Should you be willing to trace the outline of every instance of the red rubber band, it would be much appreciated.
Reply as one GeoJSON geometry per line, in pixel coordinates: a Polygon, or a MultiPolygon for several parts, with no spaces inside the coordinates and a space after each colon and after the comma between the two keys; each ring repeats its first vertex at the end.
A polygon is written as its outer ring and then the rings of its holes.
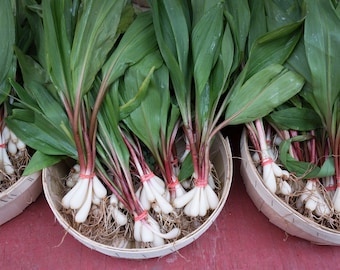
{"type": "Polygon", "coordinates": [[[263,159],[261,164],[262,166],[263,167],[269,164],[273,163],[273,159],[271,158],[266,158],[264,159],[263,159]]]}
{"type": "Polygon", "coordinates": [[[334,186],[327,186],[329,187],[325,187],[326,191],[335,191],[336,189],[336,187],[334,186]]]}
{"type": "Polygon", "coordinates": [[[140,179],[142,183],[143,183],[150,180],[151,178],[155,176],[153,172],[150,173],[142,175],[140,179]]]}
{"type": "Polygon", "coordinates": [[[185,148],[186,150],[190,150],[190,144],[186,144],[185,148]]]}
{"type": "Polygon", "coordinates": [[[92,178],[97,174],[93,173],[91,174],[81,174],[80,173],[79,178],[83,179],[90,178],[91,179],[92,178]]]}
{"type": "Polygon", "coordinates": [[[6,148],[6,144],[4,143],[5,144],[0,144],[0,148],[6,148]]]}
{"type": "Polygon", "coordinates": [[[175,158],[171,161],[172,165],[178,165],[178,158],[175,158]]]}
{"type": "Polygon", "coordinates": [[[195,183],[195,186],[198,187],[203,187],[207,186],[208,183],[207,182],[205,179],[199,178],[201,179],[197,179],[195,183]]]}
{"type": "Polygon", "coordinates": [[[139,215],[134,217],[135,222],[138,221],[142,220],[146,218],[148,214],[148,211],[144,210],[146,211],[144,211],[139,215]]]}
{"type": "Polygon", "coordinates": [[[175,181],[170,182],[168,185],[168,189],[171,191],[177,190],[176,189],[176,184],[177,186],[179,182],[177,176],[175,180],[175,181]]]}

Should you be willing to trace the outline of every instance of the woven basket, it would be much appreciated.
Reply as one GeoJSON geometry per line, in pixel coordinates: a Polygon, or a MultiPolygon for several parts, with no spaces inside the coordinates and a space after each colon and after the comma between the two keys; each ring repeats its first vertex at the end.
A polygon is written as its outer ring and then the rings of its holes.
{"type": "Polygon", "coordinates": [[[41,172],[38,172],[28,176],[22,177],[15,183],[7,189],[0,193],[0,225],[1,225],[15,217],[24,211],[24,209],[37,199],[37,197],[41,194],[42,190],[41,176],[41,172]]]}
{"type": "Polygon", "coordinates": [[[220,200],[218,206],[203,224],[194,231],[182,238],[177,240],[173,243],[164,245],[159,247],[130,249],[126,248],[119,248],[102,244],[89,239],[85,237],[69,225],[62,216],[59,211],[61,207],[60,202],[62,198],[56,194],[61,194],[57,191],[58,187],[55,181],[51,181],[51,175],[60,177],[64,177],[70,170],[64,165],[60,164],[43,170],[42,178],[43,180],[43,188],[47,201],[57,220],[64,228],[68,232],[76,239],[86,246],[99,252],[110,256],[131,259],[144,259],[164,256],[174,252],[188,245],[194,241],[199,237],[210,227],[221,211],[227,199],[231,185],[232,177],[232,156],[229,141],[224,139],[221,134],[218,134],[211,149],[211,160],[223,185],[220,200]]]}
{"type": "Polygon", "coordinates": [[[269,220],[269,221],[289,234],[309,241],[315,244],[322,245],[340,245],[340,232],[339,232],[318,224],[304,216],[292,208],[278,197],[270,192],[264,185],[262,179],[253,162],[249,150],[247,134],[246,130],[243,130],[240,143],[241,159],[241,174],[243,178],[247,192],[255,205],[269,220]]]}

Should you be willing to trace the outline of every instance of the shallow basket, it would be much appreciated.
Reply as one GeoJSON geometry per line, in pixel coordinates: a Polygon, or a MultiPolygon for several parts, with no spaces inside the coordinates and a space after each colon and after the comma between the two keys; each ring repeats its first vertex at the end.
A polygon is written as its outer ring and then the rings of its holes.
{"type": "Polygon", "coordinates": [[[38,172],[28,176],[22,177],[6,190],[0,193],[0,225],[3,224],[22,213],[31,203],[35,201],[42,191],[41,172],[38,172]]]}
{"type": "Polygon", "coordinates": [[[340,232],[318,224],[302,215],[287,204],[278,197],[270,192],[263,183],[262,177],[258,172],[253,162],[250,154],[246,129],[244,129],[242,134],[240,143],[241,161],[241,166],[240,171],[248,194],[260,212],[261,211],[269,220],[269,221],[289,234],[309,241],[315,244],[322,245],[340,245],[340,232]]]}
{"type": "Polygon", "coordinates": [[[131,259],[144,259],[164,256],[174,252],[190,244],[204,233],[213,223],[221,211],[227,199],[230,190],[233,170],[232,169],[232,155],[228,139],[224,139],[219,132],[211,148],[211,160],[215,167],[217,174],[223,185],[219,203],[217,207],[203,224],[194,231],[182,238],[172,243],[157,247],[147,248],[119,248],[102,244],[89,239],[81,234],[69,225],[62,216],[59,211],[61,207],[60,202],[62,198],[55,192],[58,188],[56,183],[52,180],[51,176],[63,177],[69,173],[69,169],[61,163],[43,170],[42,176],[43,188],[47,201],[57,220],[64,228],[68,232],[76,239],[86,246],[99,252],[110,256],[131,259]]]}

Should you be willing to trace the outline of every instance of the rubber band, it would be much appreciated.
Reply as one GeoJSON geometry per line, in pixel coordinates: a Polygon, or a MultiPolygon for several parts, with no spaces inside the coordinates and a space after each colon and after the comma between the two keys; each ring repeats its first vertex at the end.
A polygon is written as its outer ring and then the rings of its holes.
{"type": "Polygon", "coordinates": [[[171,191],[172,191],[176,190],[176,186],[177,186],[179,182],[177,176],[175,180],[175,181],[170,182],[168,185],[168,189],[171,191]]]}
{"type": "Polygon", "coordinates": [[[266,158],[264,159],[263,159],[261,164],[262,166],[263,167],[269,164],[273,163],[273,159],[271,158],[266,158]]]}
{"type": "Polygon", "coordinates": [[[150,180],[151,178],[155,176],[153,172],[149,173],[142,175],[140,179],[142,183],[143,183],[150,180]]]}
{"type": "Polygon", "coordinates": [[[171,162],[172,165],[178,165],[178,158],[174,158],[171,162]]]}
{"type": "Polygon", "coordinates": [[[336,189],[336,188],[334,185],[332,186],[325,187],[325,190],[328,191],[335,191],[336,189]]]}
{"type": "Polygon", "coordinates": [[[95,176],[97,175],[94,173],[90,174],[80,174],[79,177],[81,179],[91,178],[90,179],[94,177],[95,176]]]}
{"type": "Polygon", "coordinates": [[[0,148],[6,148],[6,143],[2,143],[4,144],[0,144],[0,148]]]}
{"type": "Polygon", "coordinates": [[[196,179],[195,184],[196,187],[206,187],[208,183],[207,182],[205,179],[199,178],[201,179],[196,179]]]}
{"type": "Polygon", "coordinates": [[[186,150],[190,150],[190,144],[186,144],[185,148],[186,150]]]}
{"type": "Polygon", "coordinates": [[[148,211],[144,210],[146,211],[144,211],[139,215],[134,217],[135,222],[138,221],[142,220],[146,218],[148,214],[148,211]]]}

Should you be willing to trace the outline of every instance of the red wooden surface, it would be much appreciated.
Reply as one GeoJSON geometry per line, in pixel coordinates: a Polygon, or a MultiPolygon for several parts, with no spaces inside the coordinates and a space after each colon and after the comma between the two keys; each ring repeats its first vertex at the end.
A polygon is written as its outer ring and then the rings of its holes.
{"type": "Polygon", "coordinates": [[[239,171],[239,144],[240,128],[236,127],[225,130],[231,139],[234,158],[234,174],[232,186],[227,202],[219,217],[205,234],[188,246],[173,254],[160,258],[141,260],[132,260],[113,258],[89,249],[78,242],[72,236],[68,235],[54,218],[43,194],[19,216],[0,227],[0,270],[37,269],[83,269],[95,269],[99,270],[110,269],[151,269],[155,270],[160,269],[297,269],[340,269],[340,258],[336,258],[340,247],[326,246],[318,246],[292,236],[287,236],[285,232],[271,224],[263,214],[258,212],[246,193],[239,171]]]}

